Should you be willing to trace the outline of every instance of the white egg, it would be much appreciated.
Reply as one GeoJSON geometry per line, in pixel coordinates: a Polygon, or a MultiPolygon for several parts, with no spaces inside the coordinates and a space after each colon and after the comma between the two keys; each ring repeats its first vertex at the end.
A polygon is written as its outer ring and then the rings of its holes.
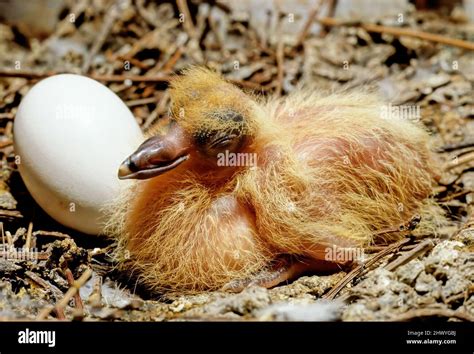
{"type": "Polygon", "coordinates": [[[122,161],[135,150],[144,139],[142,132],[129,109],[119,97],[104,85],[87,77],[69,74],[62,74],[45,79],[35,85],[21,101],[14,123],[14,145],[19,170],[24,182],[34,199],[49,215],[62,224],[88,234],[97,234],[101,232],[104,220],[103,209],[119,192],[121,185],[129,181],[119,181],[117,175],[118,169],[122,161]]]}

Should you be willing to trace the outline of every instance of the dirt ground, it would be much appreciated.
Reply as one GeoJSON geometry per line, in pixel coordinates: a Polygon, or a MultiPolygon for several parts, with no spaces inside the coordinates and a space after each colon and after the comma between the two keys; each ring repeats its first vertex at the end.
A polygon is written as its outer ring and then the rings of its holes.
{"type": "MultiPolygon", "coordinates": [[[[322,21],[320,26],[305,26],[305,19],[290,12],[285,6],[267,14],[267,26],[255,26],[249,12],[233,10],[226,2],[171,2],[78,0],[66,2],[60,10],[51,5],[42,9],[55,26],[17,21],[3,21],[0,25],[0,154],[2,161],[0,179],[0,216],[3,248],[0,260],[0,320],[58,320],[111,321],[218,320],[321,320],[363,321],[372,320],[407,321],[423,318],[459,321],[474,321],[474,51],[455,44],[444,44],[388,31],[384,28],[405,28],[473,42],[474,26],[459,7],[435,11],[415,11],[413,4],[404,11],[402,21],[396,15],[371,20],[383,27],[379,32],[357,21],[322,21]],[[60,72],[82,73],[103,82],[126,102],[144,131],[166,114],[168,107],[167,76],[191,64],[206,64],[246,90],[262,95],[285,95],[302,86],[323,90],[369,85],[375,88],[392,104],[420,107],[420,119],[432,134],[433,146],[444,167],[440,182],[432,194],[448,214],[448,223],[434,232],[414,239],[406,230],[407,238],[394,245],[384,245],[367,250],[366,259],[337,274],[304,276],[291,283],[271,289],[251,287],[238,294],[216,292],[187,296],[154,295],[139,287],[132,275],[120,273],[110,256],[113,246],[112,240],[88,236],[62,226],[53,220],[35,203],[22,181],[16,166],[12,130],[17,108],[22,98],[39,79],[60,72]],[[36,260],[26,259],[8,250],[34,247],[36,260]],[[179,21],[182,14],[193,21],[179,21]]],[[[306,20],[322,9],[308,5],[306,20]]],[[[328,17],[334,13],[331,3],[323,1],[328,17]]]]}

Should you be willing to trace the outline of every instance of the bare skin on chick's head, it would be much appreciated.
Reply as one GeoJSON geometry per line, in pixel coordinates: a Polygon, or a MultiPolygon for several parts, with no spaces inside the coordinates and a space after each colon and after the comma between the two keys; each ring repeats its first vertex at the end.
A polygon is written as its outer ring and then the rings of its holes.
{"type": "Polygon", "coordinates": [[[308,271],[332,271],[342,264],[355,260],[335,257],[335,250],[360,249],[376,242],[390,242],[399,239],[402,234],[395,232],[384,234],[376,231],[400,225],[418,213],[432,219],[440,217],[440,209],[429,202],[435,169],[427,144],[428,136],[422,128],[407,121],[381,119],[379,99],[366,92],[326,95],[308,92],[298,92],[286,98],[261,101],[247,95],[215,73],[203,68],[190,68],[171,82],[171,117],[157,124],[148,138],[120,167],[119,178],[137,180],[119,203],[108,224],[124,249],[130,252],[132,268],[139,272],[141,281],[156,291],[191,292],[220,289],[238,290],[252,283],[270,287],[308,271]],[[219,157],[225,154],[254,154],[257,162],[252,165],[218,164],[219,157]]]}

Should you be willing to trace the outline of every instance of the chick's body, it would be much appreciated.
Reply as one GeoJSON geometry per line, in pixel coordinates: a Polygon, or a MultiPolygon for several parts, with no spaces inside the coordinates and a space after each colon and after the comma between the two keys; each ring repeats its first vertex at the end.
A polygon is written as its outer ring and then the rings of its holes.
{"type": "MultiPolygon", "coordinates": [[[[329,247],[363,247],[378,241],[392,241],[400,237],[400,233],[384,233],[376,237],[377,231],[400,225],[417,213],[431,217],[440,215],[439,210],[426,199],[431,192],[434,172],[427,143],[428,137],[423,129],[408,121],[382,118],[380,102],[368,93],[351,93],[323,96],[302,91],[286,98],[260,102],[248,96],[215,74],[203,69],[192,69],[172,83],[172,120],[188,138],[187,161],[162,175],[135,183],[118,204],[110,223],[123,248],[130,252],[131,259],[128,264],[140,272],[141,278],[150,288],[182,292],[218,289],[230,281],[252,277],[283,254],[325,261],[329,247]],[[253,166],[222,166],[216,162],[230,145],[202,149],[202,136],[213,136],[222,131],[241,138],[231,146],[231,152],[256,157],[253,166]]],[[[157,128],[153,134],[159,136],[169,136],[169,128],[157,128]]]]}

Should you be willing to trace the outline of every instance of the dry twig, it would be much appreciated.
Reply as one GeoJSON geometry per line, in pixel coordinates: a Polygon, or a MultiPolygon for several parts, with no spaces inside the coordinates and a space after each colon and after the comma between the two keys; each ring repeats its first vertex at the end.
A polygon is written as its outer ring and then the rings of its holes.
{"type": "Polygon", "coordinates": [[[381,259],[391,253],[396,251],[404,245],[410,242],[412,240],[409,238],[405,238],[400,241],[389,246],[377,254],[369,260],[367,262],[363,263],[354,269],[349,273],[337,284],[326,294],[322,298],[329,299],[334,299],[339,292],[348,284],[359,275],[381,259]]]}
{"type": "Polygon", "coordinates": [[[457,157],[445,165],[445,170],[449,171],[462,165],[472,161],[474,160],[474,151],[468,153],[461,156],[457,157]]]}
{"type": "MultiPolygon", "coordinates": [[[[26,257],[25,253],[16,251],[14,250],[8,250],[4,251],[0,251],[0,258],[19,259],[17,260],[23,259],[26,257]]],[[[52,255],[48,252],[40,251],[41,252],[32,251],[28,251],[27,256],[28,257],[32,259],[41,260],[46,260],[52,255]]]]}
{"type": "Polygon", "coordinates": [[[447,45],[454,46],[469,50],[474,50],[474,43],[467,41],[448,37],[440,35],[422,31],[405,28],[391,27],[365,23],[346,22],[333,18],[325,17],[317,20],[318,22],[326,26],[358,26],[369,32],[390,34],[398,37],[403,36],[417,38],[447,45]]]}
{"type": "Polygon", "coordinates": [[[63,239],[66,238],[71,238],[70,235],[55,231],[46,231],[41,230],[33,232],[34,237],[35,236],[46,236],[63,239]]]}
{"type": "Polygon", "coordinates": [[[177,5],[180,12],[184,17],[183,20],[183,25],[190,38],[196,38],[196,30],[193,22],[191,16],[186,0],[176,0],[177,5]]]}
{"type": "Polygon", "coordinates": [[[116,0],[110,7],[105,16],[103,24],[99,33],[95,40],[93,45],[84,61],[82,68],[82,73],[86,73],[88,72],[93,59],[102,47],[109,34],[110,33],[115,22],[119,17],[124,6],[124,0],[116,0]]]}
{"type": "Polygon", "coordinates": [[[93,288],[91,293],[89,296],[88,300],[87,300],[90,305],[95,307],[99,307],[101,306],[102,298],[102,284],[103,280],[102,276],[97,276],[97,277],[94,282],[93,288]]]}
{"type": "MultiPolygon", "coordinates": [[[[104,75],[92,73],[87,75],[89,77],[98,81],[111,82],[123,82],[129,80],[133,82],[168,82],[172,76],[166,75],[156,75],[152,76],[136,75],[104,75]]],[[[30,79],[42,79],[47,77],[64,73],[68,72],[56,72],[52,71],[41,73],[36,72],[32,71],[20,70],[0,70],[0,77],[20,77],[30,79]]]]}
{"type": "Polygon", "coordinates": [[[277,84],[275,92],[276,96],[281,96],[283,87],[284,73],[284,45],[282,32],[281,27],[281,20],[280,15],[281,13],[278,7],[277,13],[278,39],[276,51],[277,75],[277,84]]]}
{"type": "MultiPolygon", "coordinates": [[[[82,313],[84,308],[82,300],[78,291],[74,294],[74,300],[76,309],[82,313]]],[[[65,268],[64,271],[67,280],[70,287],[74,287],[75,280],[71,271],[69,268],[65,268]]]]}
{"type": "Polygon", "coordinates": [[[23,218],[23,216],[19,211],[13,210],[0,210],[0,217],[17,218],[23,218]]]}
{"type": "Polygon", "coordinates": [[[61,299],[64,295],[62,291],[54,285],[52,284],[35,273],[31,271],[27,271],[26,270],[25,275],[37,284],[44,288],[46,290],[50,291],[56,299],[61,299]]]}
{"type": "MultiPolygon", "coordinates": [[[[141,75],[104,75],[92,73],[87,75],[89,77],[98,81],[107,82],[124,82],[128,80],[132,82],[164,83],[168,82],[172,79],[173,75],[159,74],[151,76],[141,75]]],[[[0,77],[21,77],[33,80],[38,79],[42,79],[51,76],[68,72],[57,72],[51,71],[43,73],[33,72],[35,71],[0,69],[0,77]]],[[[261,91],[266,91],[268,88],[254,82],[241,80],[236,80],[230,79],[229,81],[244,88],[261,91]]]]}
{"type": "Polygon", "coordinates": [[[311,10],[305,23],[302,30],[298,36],[294,47],[297,48],[301,46],[309,31],[309,30],[320,10],[321,6],[324,2],[323,0],[318,0],[317,2],[311,10]]]}
{"type": "Polygon", "coordinates": [[[432,248],[434,244],[433,240],[429,239],[422,242],[410,251],[401,256],[384,267],[388,270],[393,271],[400,266],[421,255],[425,253],[432,248]]]}
{"type": "Polygon", "coordinates": [[[24,247],[25,250],[29,250],[31,248],[32,232],[33,228],[33,224],[31,221],[28,226],[27,235],[24,247]]]}
{"type": "Polygon", "coordinates": [[[77,281],[74,281],[72,285],[61,300],[57,303],[55,307],[50,307],[46,308],[37,316],[37,320],[43,320],[47,318],[54,308],[57,312],[62,312],[69,302],[76,294],[83,285],[85,284],[92,274],[92,269],[88,268],[80,277],[77,281]]]}

